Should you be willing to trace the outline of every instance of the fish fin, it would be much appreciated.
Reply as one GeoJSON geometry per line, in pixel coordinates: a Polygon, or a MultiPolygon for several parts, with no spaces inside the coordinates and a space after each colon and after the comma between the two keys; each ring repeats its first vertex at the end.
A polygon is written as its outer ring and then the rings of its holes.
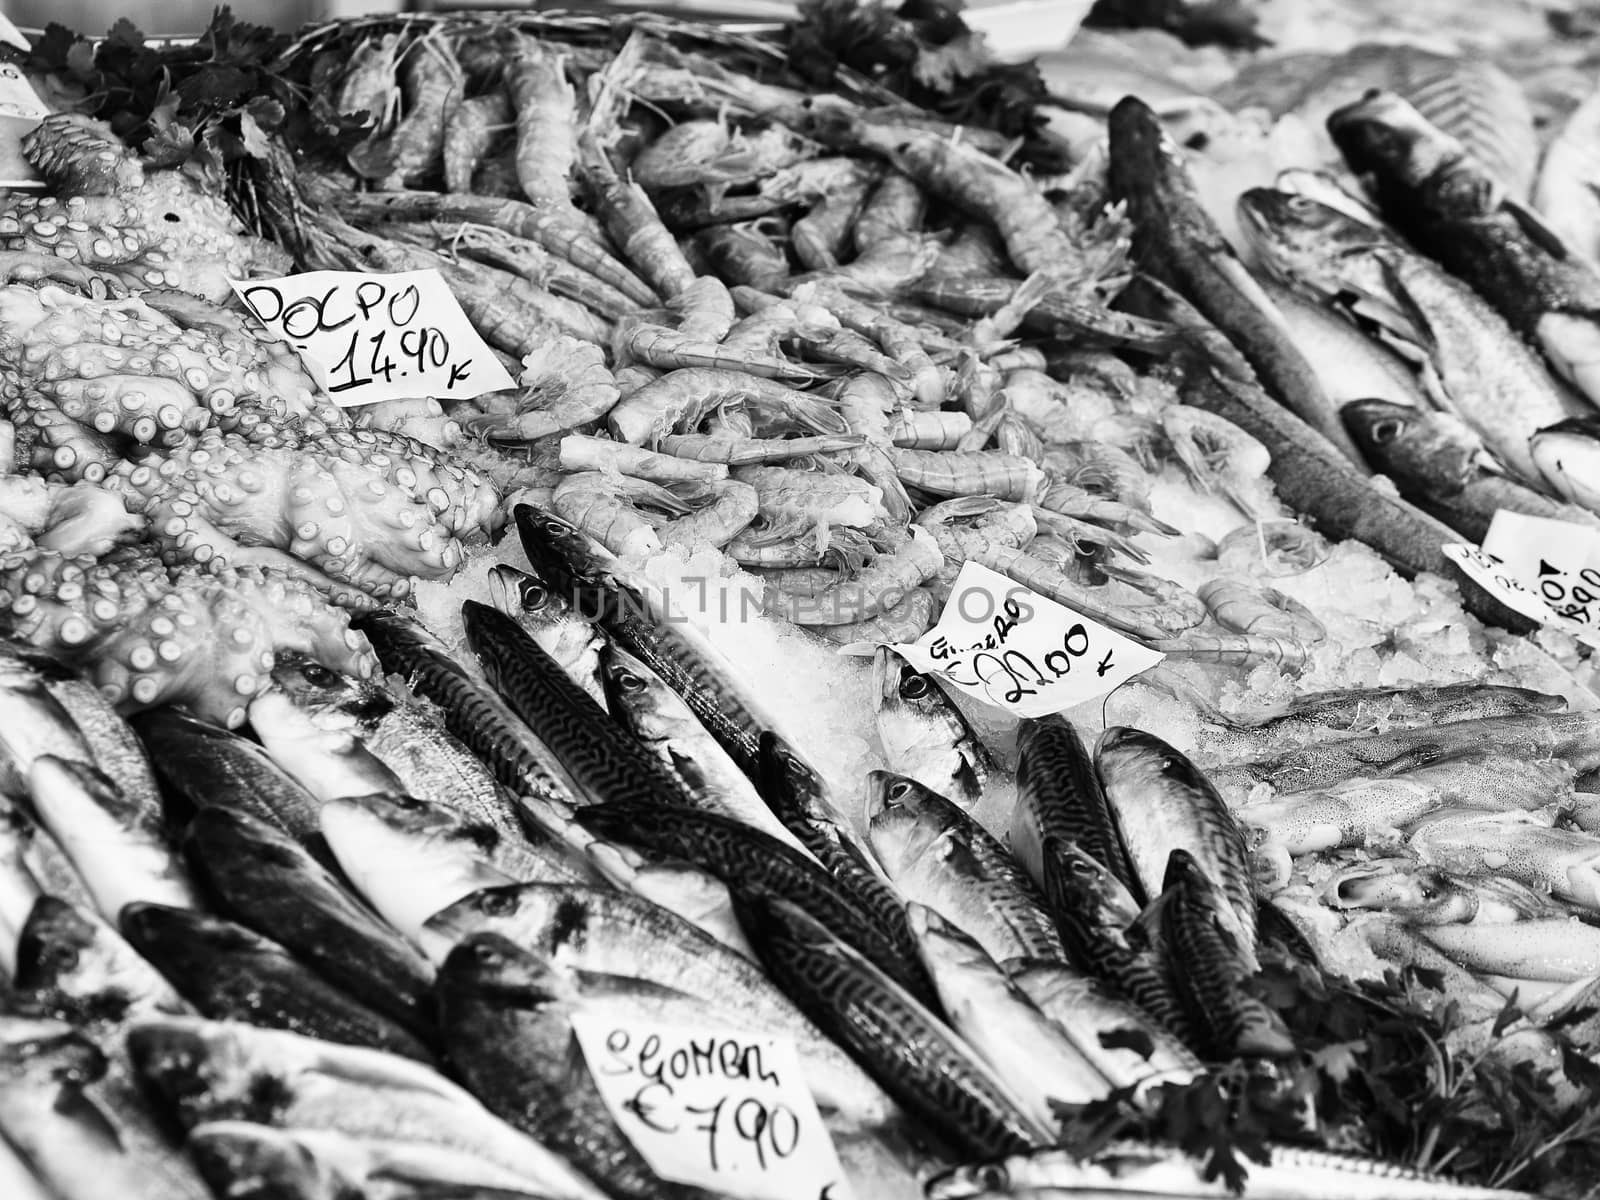
{"type": "Polygon", "coordinates": [[[674,770],[690,790],[698,793],[705,789],[708,781],[703,769],[692,757],[684,755],[669,746],[667,752],[674,770]]]}
{"type": "Polygon", "coordinates": [[[1520,201],[1507,196],[1501,203],[1500,208],[1514,219],[1524,234],[1539,247],[1554,257],[1564,261],[1574,257],[1571,249],[1561,235],[1550,226],[1540,214],[1520,201]]]}
{"type": "Polygon", "coordinates": [[[1450,757],[1450,753],[1442,743],[1425,743],[1406,750],[1390,759],[1368,765],[1368,769],[1375,775],[1381,777],[1389,777],[1402,774],[1437,762],[1442,759],[1450,757]]]}
{"type": "Polygon", "coordinates": [[[1148,902],[1124,932],[1129,945],[1137,949],[1152,949],[1161,943],[1163,922],[1167,910],[1177,901],[1178,887],[1174,886],[1166,889],[1148,902]]]}

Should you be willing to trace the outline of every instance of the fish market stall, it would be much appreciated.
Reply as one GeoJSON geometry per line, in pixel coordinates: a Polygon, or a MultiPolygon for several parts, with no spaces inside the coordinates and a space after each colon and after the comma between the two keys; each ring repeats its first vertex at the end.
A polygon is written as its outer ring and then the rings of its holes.
{"type": "Polygon", "coordinates": [[[1079,5],[1047,54],[985,48],[985,10],[905,13],[822,0],[762,29],[637,13],[393,13],[272,30],[220,12],[198,38],[157,43],[124,21],[93,40],[56,25],[2,52],[0,236],[0,1198],[145,1200],[994,1198],[1087,1195],[1400,1198],[1590,1196],[1600,1163],[1600,339],[1600,37],[1586,14],[1499,6],[1470,30],[1386,40],[1328,7],[1079,5]]]}

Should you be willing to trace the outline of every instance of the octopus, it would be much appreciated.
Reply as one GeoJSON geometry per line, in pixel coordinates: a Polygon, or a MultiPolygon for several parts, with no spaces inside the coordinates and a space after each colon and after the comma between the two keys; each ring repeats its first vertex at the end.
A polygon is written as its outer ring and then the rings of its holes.
{"type": "Polygon", "coordinates": [[[280,653],[293,650],[335,670],[365,679],[377,665],[365,638],[349,628],[348,614],[306,583],[274,567],[243,566],[218,572],[166,567],[146,543],[131,542],[145,532],[145,519],[127,510],[118,494],[91,484],[61,484],[27,476],[0,476],[0,628],[0,632],[51,652],[85,672],[119,708],[129,712],[165,703],[183,703],[205,718],[233,727],[243,722],[249,699],[265,686],[280,653]]]}
{"type": "MultiPolygon", "coordinates": [[[[281,248],[248,234],[221,197],[223,190],[180,170],[147,171],[138,158],[105,124],[79,114],[59,113],[45,118],[22,142],[23,153],[58,196],[10,195],[0,207],[0,250],[28,256],[50,255],[123,281],[135,289],[180,288],[219,303],[231,294],[229,280],[292,271],[292,260],[281,248]]],[[[0,269],[10,274],[17,264],[0,255],[0,269]]]]}

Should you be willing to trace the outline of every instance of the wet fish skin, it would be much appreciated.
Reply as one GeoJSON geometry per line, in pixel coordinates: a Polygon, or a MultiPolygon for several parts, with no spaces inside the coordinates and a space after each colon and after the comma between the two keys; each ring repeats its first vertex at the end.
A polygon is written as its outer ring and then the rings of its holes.
{"type": "Polygon", "coordinates": [[[1200,868],[1228,900],[1223,916],[1247,960],[1253,963],[1256,944],[1256,906],[1246,838],[1215,786],[1187,757],[1153,734],[1127,727],[1113,726],[1102,734],[1095,749],[1095,768],[1123,842],[1147,896],[1153,898],[1165,890],[1171,851],[1181,848],[1194,857],[1200,868]]]}
{"type": "Polygon", "coordinates": [[[119,924],[130,944],[166,977],[203,1016],[289,1030],[337,1043],[363,1045],[431,1063],[432,1055],[417,1039],[394,1022],[354,1000],[266,938],[223,918],[161,905],[136,902],[124,907],[119,924]]]}
{"type": "Polygon", "coordinates": [[[183,798],[194,811],[214,806],[239,811],[274,824],[305,845],[320,841],[318,818],[320,803],[274,761],[258,743],[233,732],[197,719],[178,709],[163,706],[136,714],[130,720],[151,757],[164,788],[183,798]]]}
{"type": "Polygon", "coordinates": [[[884,931],[877,914],[828,873],[779,842],[734,820],[707,813],[632,802],[617,802],[578,810],[574,818],[594,835],[636,846],[652,857],[685,859],[724,881],[737,900],[755,895],[773,894],[798,905],[832,933],[870,959],[927,1006],[936,1010],[937,999],[913,946],[909,960],[901,944],[884,931]]]}
{"type": "Polygon", "coordinates": [[[692,625],[616,574],[616,559],[557,516],[524,503],[513,507],[513,517],[521,543],[537,575],[673,688],[750,779],[760,784],[759,738],[762,732],[777,726],[748,688],[742,684],[736,668],[692,625]]]}
{"type": "Polygon", "coordinates": [[[282,1129],[327,1129],[350,1135],[465,1151],[520,1175],[560,1200],[606,1200],[602,1192],[545,1148],[490,1114],[472,1095],[437,1072],[413,1060],[362,1047],[340,1045],[283,1031],[193,1017],[140,1021],[128,1031],[127,1048],[141,1080],[184,1129],[222,1119],[250,1120],[282,1129]]]}
{"type": "Polygon", "coordinates": [[[1226,1058],[1242,1055],[1278,1058],[1292,1056],[1297,1050],[1284,1024],[1271,1009],[1242,990],[1242,985],[1254,972],[1254,957],[1235,937],[1224,918],[1229,902],[1198,862],[1183,849],[1173,849],[1165,876],[1160,911],[1162,935],[1174,958],[1171,976],[1211,1056],[1226,1058]]]}
{"type": "Polygon", "coordinates": [[[558,592],[546,586],[540,579],[507,564],[498,564],[489,570],[488,585],[491,601],[497,609],[516,620],[553,659],[598,703],[605,703],[600,681],[599,651],[605,640],[592,622],[586,619],[558,592]]]}
{"type": "Polygon", "coordinates": [[[272,671],[273,684],[320,728],[351,731],[367,749],[396,775],[406,793],[456,809],[467,819],[492,824],[509,837],[521,836],[521,822],[485,765],[419,705],[403,701],[372,680],[361,680],[332,671],[305,656],[280,651],[272,671]]]}
{"type": "Polygon", "coordinates": [[[82,1027],[115,1026],[144,1014],[175,1014],[189,1011],[188,1005],[161,974],[108,924],[56,897],[42,894],[34,903],[17,940],[13,987],[52,1015],[82,1027]]]}
{"type": "Polygon", "coordinates": [[[1277,188],[1257,187],[1242,191],[1236,203],[1239,224],[1261,269],[1285,288],[1321,304],[1337,303],[1342,293],[1349,293],[1369,302],[1388,298],[1389,288],[1384,272],[1385,256],[1403,248],[1388,232],[1313,197],[1277,188]]]}
{"type": "Polygon", "coordinates": [[[1110,152],[1108,179],[1112,197],[1127,202],[1134,227],[1134,252],[1144,267],[1183,293],[1201,313],[1234,342],[1272,396],[1323,435],[1360,472],[1363,466],[1316,374],[1290,338],[1284,318],[1253,278],[1201,205],[1179,149],[1163,131],[1154,112],[1135,97],[1126,97],[1115,106],[1109,116],[1110,152]]]}
{"type": "Polygon", "coordinates": [[[490,1110],[570,1160],[582,1172],[620,1200],[711,1200],[712,1192],[658,1179],[613,1121],[574,1042],[570,1018],[579,1004],[574,990],[545,965],[498,934],[480,932],[453,948],[440,970],[437,984],[442,1031],[452,1066],[490,1110]]]}
{"type": "Polygon", "coordinates": [[[744,821],[804,853],[811,854],[771,810],[759,792],[674,691],[640,661],[608,640],[598,652],[602,687],[609,712],[631,736],[679,775],[698,805],[744,821]]]}
{"type": "MultiPolygon", "coordinates": [[[[415,620],[393,611],[377,610],[352,617],[352,628],[368,637],[386,673],[402,675],[413,691],[437,704],[443,712],[447,729],[492,769],[498,781],[518,796],[527,796],[539,804],[553,803],[569,808],[579,805],[579,789],[557,758],[495,692],[467,673],[437,638],[415,620]]],[[[533,832],[525,819],[525,832],[533,832]]]]}
{"type": "Polygon", "coordinates": [[[1293,699],[1283,709],[1227,714],[1229,730],[1243,735],[1275,735],[1302,742],[1321,740],[1330,735],[1410,729],[1432,724],[1491,717],[1565,711],[1566,701],[1563,697],[1530,689],[1470,681],[1450,684],[1347,689],[1306,694],[1293,699]]]}
{"type": "Polygon", "coordinates": [[[1541,479],[1560,497],[1592,513],[1600,511],[1600,418],[1579,416],[1568,418],[1536,431],[1529,439],[1530,454],[1541,479]]]}
{"type": "Polygon", "coordinates": [[[1019,956],[1065,962],[1066,953],[1041,894],[1005,848],[959,806],[919,782],[885,771],[872,771],[867,778],[869,839],[877,857],[900,892],[912,901],[925,905],[976,939],[996,962],[1019,956]]]}
{"type": "Polygon", "coordinates": [[[1023,720],[1018,732],[1017,804],[1013,812],[1010,834],[1011,850],[1040,887],[1044,887],[1044,841],[1051,836],[1078,845],[1086,855],[1110,871],[1137,901],[1144,901],[1145,893],[1111,811],[1092,756],[1075,727],[1060,714],[1049,717],[1023,720]]]}
{"type": "Polygon", "coordinates": [[[52,696],[38,667],[21,655],[0,655],[0,794],[24,801],[29,794],[28,776],[34,762],[47,754],[64,761],[93,764],[93,755],[83,735],[61,703],[52,696]]]}
{"type": "Polygon", "coordinates": [[[463,602],[462,615],[467,639],[495,690],[557,758],[586,797],[601,804],[615,798],[652,797],[660,803],[693,804],[693,798],[681,780],[628,737],[619,737],[616,724],[514,620],[494,609],[470,600],[463,602]]]}
{"type": "Polygon", "coordinates": [[[873,674],[877,732],[890,771],[918,780],[939,794],[970,806],[980,799],[990,764],[988,753],[967,720],[933,680],[893,654],[887,647],[879,647],[873,659],[873,674]]]}
{"type": "Polygon", "coordinates": [[[1004,1146],[1018,1150],[1052,1140],[1053,1129],[1036,1124],[1015,1102],[1008,1088],[941,1020],[866,959],[798,907],[770,894],[755,893],[740,899],[740,914],[773,979],[818,1026],[846,1048],[894,1099],[966,1153],[1005,1153],[1004,1146]]]}
{"type": "MultiPolygon", "coordinates": [[[[957,1167],[931,1179],[926,1190],[927,1200],[975,1200],[979,1197],[1024,1196],[1040,1200],[1053,1195],[1223,1197],[1231,1193],[1222,1179],[1205,1181],[1201,1163],[1172,1146],[1117,1140],[1089,1160],[1078,1159],[1067,1149],[1045,1149],[1031,1154],[957,1167]]],[[[1249,1192],[1269,1200],[1506,1200],[1537,1200],[1532,1194],[1504,1189],[1477,1187],[1447,1177],[1417,1172],[1396,1163],[1269,1143],[1270,1162],[1249,1164],[1249,1192]]]]}
{"type": "Polygon", "coordinates": [[[1291,289],[1266,280],[1261,285],[1282,314],[1293,341],[1312,366],[1334,406],[1341,411],[1350,401],[1371,398],[1424,408],[1430,403],[1412,368],[1385,346],[1369,337],[1333,308],[1313,302],[1291,289]]]}
{"type": "Polygon", "coordinates": [[[666,909],[705,932],[735,954],[754,962],[757,958],[738,923],[731,890],[722,879],[683,859],[655,859],[631,846],[596,839],[587,847],[586,854],[599,876],[615,886],[666,909]]]}

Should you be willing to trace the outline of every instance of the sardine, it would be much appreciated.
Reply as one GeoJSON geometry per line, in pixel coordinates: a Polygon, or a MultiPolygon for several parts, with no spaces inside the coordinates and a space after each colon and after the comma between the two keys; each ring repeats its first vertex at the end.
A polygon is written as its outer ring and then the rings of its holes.
{"type": "Polygon", "coordinates": [[[428,917],[462,896],[483,887],[539,879],[550,882],[575,880],[581,874],[553,855],[540,857],[532,848],[508,847],[491,828],[465,825],[453,812],[407,797],[374,793],[330,801],[322,811],[322,832],[341,869],[384,920],[414,942],[428,917]]]}
{"type": "Polygon", "coordinates": [[[1083,1105],[1105,1098],[1112,1085],[1089,1058],[1037,1008],[975,941],[927,907],[913,903],[909,909],[912,929],[951,1025],[1009,1088],[1035,1121],[1047,1128],[1057,1119],[1056,1104],[1083,1105]]]}
{"type": "Polygon", "coordinates": [[[1241,1055],[1278,1058],[1291,1056],[1297,1051],[1291,1036],[1276,1013],[1242,987],[1254,972],[1253,955],[1238,941],[1225,918],[1230,902],[1193,855],[1182,849],[1173,849],[1165,875],[1163,893],[1157,904],[1162,935],[1173,956],[1172,979],[1209,1054],[1223,1059],[1241,1055]]]}
{"type": "Polygon", "coordinates": [[[1049,1142],[1055,1137],[1055,1123],[1040,1123],[1029,1116],[1010,1090],[961,1038],[888,976],[800,908],[769,893],[753,893],[741,899],[741,914],[772,978],[822,1030],[846,1048],[903,1107],[967,1152],[1002,1153],[1049,1142]]]}
{"type": "Polygon", "coordinates": [[[184,866],[168,845],[160,811],[140,808],[123,796],[106,776],[92,767],[46,755],[36,758],[28,774],[29,790],[40,822],[71,861],[100,915],[110,922],[116,921],[124,904],[140,900],[198,909],[199,903],[184,866]]]}
{"type": "Polygon", "coordinates": [[[280,944],[357,999],[420,1035],[431,1028],[431,967],[401,936],[364,906],[326,868],[280,830],[243,812],[206,808],[195,815],[184,835],[190,864],[233,918],[280,944]]]}
{"type": "Polygon", "coordinates": [[[431,1063],[430,1051],[397,1024],[356,1001],[264,937],[223,918],[160,905],[135,902],[123,908],[119,927],[132,946],[164,975],[203,1016],[289,1030],[337,1043],[367,1046],[431,1063]]]}
{"type": "Polygon", "coordinates": [[[457,810],[466,820],[491,824],[508,836],[521,837],[522,829],[514,807],[506,800],[486,766],[419,705],[403,701],[374,681],[356,679],[330,670],[302,655],[279,651],[272,672],[273,687],[284,694],[320,729],[347,731],[398,777],[405,793],[457,810]]]}
{"type": "Polygon", "coordinates": [[[260,745],[238,734],[197,719],[180,710],[164,706],[138,713],[130,720],[149,752],[163,785],[182,798],[195,810],[216,806],[244,813],[284,830],[303,845],[320,839],[318,800],[272,759],[260,745]]]}
{"type": "Polygon", "coordinates": [[[222,1120],[200,1125],[191,1132],[186,1144],[199,1170],[220,1200],[337,1200],[359,1196],[367,1200],[400,1200],[404,1197],[458,1197],[473,1200],[542,1200],[547,1193],[535,1189],[524,1177],[465,1152],[442,1146],[417,1146],[317,1129],[282,1130],[246,1121],[222,1120]]]}
{"type": "Polygon", "coordinates": [[[981,796],[991,758],[963,714],[930,678],[899,658],[887,647],[878,647],[873,660],[873,693],[876,700],[876,728],[889,770],[921,782],[939,794],[971,807],[981,796]]]}
{"type": "Polygon", "coordinates": [[[1064,716],[1024,720],[1018,731],[1017,803],[1013,811],[1010,833],[1010,849],[1040,887],[1044,888],[1044,841],[1052,836],[1075,845],[1112,874],[1138,901],[1144,899],[1144,888],[1134,869],[1106,797],[1091,754],[1075,728],[1064,716]]]}
{"type": "Polygon", "coordinates": [[[490,598],[495,607],[512,618],[599,704],[605,703],[599,675],[600,670],[599,653],[605,639],[590,621],[579,615],[568,600],[534,576],[506,564],[498,564],[490,569],[488,579],[490,598]]]}
{"type": "MultiPolygon", "coordinates": [[[[1441,131],[1397,95],[1379,93],[1335,111],[1328,119],[1328,130],[1353,169],[1371,177],[1382,209],[1417,246],[1471,286],[1527,340],[1541,348],[1554,369],[1593,401],[1600,397],[1600,273],[1575,257],[1521,204],[1504,196],[1483,168],[1471,160],[1460,143],[1441,131]]],[[[1532,475],[1526,462],[1513,464],[1532,475]]]]}
{"type": "Polygon", "coordinates": [[[1109,119],[1110,142],[1109,185],[1113,198],[1127,202],[1134,227],[1134,252],[1146,269],[1184,294],[1202,314],[1233,341],[1272,395],[1331,442],[1360,471],[1359,451],[1349,439],[1314,369],[1295,345],[1285,319],[1241,261],[1201,205],[1180,149],[1162,129],[1154,112],[1135,97],[1126,97],[1113,109],[1109,119]]]}
{"type": "Polygon", "coordinates": [[[1591,512],[1600,512],[1600,418],[1579,416],[1568,418],[1534,432],[1529,439],[1529,450],[1540,477],[1547,486],[1562,498],[1591,512]]]}
{"type": "Polygon", "coordinates": [[[43,895],[37,898],[17,940],[13,986],[51,1015],[85,1028],[103,1023],[113,1026],[146,1015],[189,1013],[190,1007],[150,962],[104,921],[54,896],[43,895]]]}
{"type": "Polygon", "coordinates": [[[1130,859],[1147,896],[1153,898],[1165,890],[1171,852],[1180,849],[1188,853],[1227,900],[1220,918],[1238,942],[1245,960],[1253,964],[1257,937],[1257,917],[1246,838],[1214,785],[1185,756],[1154,735],[1126,727],[1107,728],[1095,750],[1095,768],[1130,859]]]}
{"type": "MultiPolygon", "coordinates": [[[[1084,1160],[1064,1148],[955,1168],[929,1181],[926,1200],[971,1200],[1015,1196],[1044,1200],[1055,1195],[1221,1198],[1234,1194],[1222,1178],[1207,1179],[1204,1163],[1171,1145],[1118,1141],[1084,1160]]],[[[1248,1162],[1247,1194],[1257,1200],[1538,1200],[1531,1193],[1469,1185],[1444,1176],[1418,1172],[1392,1162],[1270,1143],[1267,1163],[1248,1162]]]]}
{"type": "Polygon", "coordinates": [[[709,813],[645,803],[617,802],[578,810],[574,819],[595,835],[641,848],[654,858],[683,858],[721,879],[738,900],[759,894],[773,894],[792,902],[821,922],[830,932],[865,955],[921,1001],[934,1008],[938,1002],[912,943],[909,950],[882,927],[876,911],[867,907],[830,874],[781,843],[737,821],[709,813]]]}
{"type": "Polygon", "coordinates": [[[194,1018],[141,1021],[128,1032],[128,1048],[141,1079],[185,1130],[213,1120],[248,1119],[282,1129],[311,1128],[422,1146],[439,1146],[466,1152],[515,1173],[558,1200],[606,1200],[605,1194],[545,1147],[494,1117],[477,1099],[430,1068],[409,1059],[361,1047],[339,1045],[283,1031],[194,1018]]]}
{"type": "Polygon", "coordinates": [[[996,962],[1018,957],[1065,961],[1065,951],[1038,889],[1001,844],[958,806],[917,781],[879,770],[867,776],[869,836],[875,854],[906,899],[926,906],[974,938],[996,962]]]}
{"type": "Polygon", "coordinates": [[[654,799],[657,803],[692,804],[694,799],[681,779],[630,738],[618,735],[617,725],[514,620],[497,610],[468,599],[461,608],[467,640],[477,656],[491,685],[562,765],[583,796],[598,804],[617,799],[654,799]]]}
{"type": "Polygon", "coordinates": [[[453,949],[440,968],[437,988],[442,1034],[454,1070],[491,1111],[562,1156],[618,1200],[714,1200],[712,1192],[659,1179],[613,1120],[574,1041],[570,1017],[581,1005],[576,989],[540,960],[495,933],[476,933],[453,949]]]}
{"type": "Polygon", "coordinates": [[[741,820],[808,855],[810,851],[779,821],[753,784],[702,725],[679,696],[639,660],[608,641],[598,655],[605,700],[612,715],[633,738],[656,755],[664,765],[676,771],[697,803],[712,811],[741,820]]]}
{"type": "Polygon", "coordinates": [[[516,505],[513,515],[522,545],[537,575],[673,688],[752,781],[760,781],[760,733],[778,727],[742,681],[736,668],[692,625],[619,575],[616,559],[559,517],[528,505],[516,505]]]}

